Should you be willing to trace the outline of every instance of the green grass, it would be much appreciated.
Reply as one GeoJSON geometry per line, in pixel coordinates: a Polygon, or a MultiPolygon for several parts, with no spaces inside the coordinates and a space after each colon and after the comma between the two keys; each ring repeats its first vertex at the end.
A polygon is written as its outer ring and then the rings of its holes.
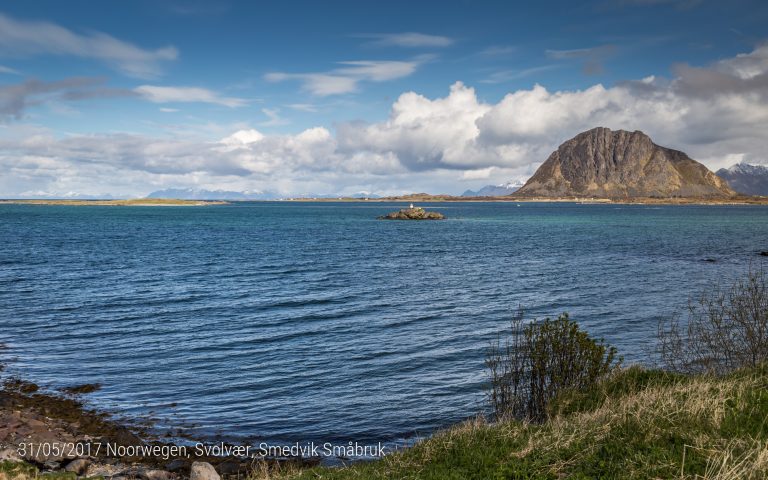
{"type": "Polygon", "coordinates": [[[21,479],[30,479],[35,478],[38,474],[38,469],[32,465],[22,462],[2,461],[0,464],[0,480],[21,479]]]}
{"type": "Polygon", "coordinates": [[[579,479],[647,478],[768,479],[768,368],[745,370],[723,377],[694,376],[689,377],[633,367],[619,371],[588,392],[571,392],[555,400],[551,406],[551,419],[540,425],[507,420],[493,424],[481,419],[472,420],[438,433],[417,445],[374,462],[357,463],[345,468],[319,467],[305,470],[276,472],[262,467],[252,478],[330,479],[551,479],[570,478],[579,479]]]}
{"type": "MultiPolygon", "coordinates": [[[[40,472],[37,467],[25,462],[1,461],[0,464],[0,480],[77,480],[78,478],[76,474],[72,472],[56,471],[58,472],[40,472]]],[[[105,480],[101,475],[94,477],[81,477],[81,480],[105,480]]]]}

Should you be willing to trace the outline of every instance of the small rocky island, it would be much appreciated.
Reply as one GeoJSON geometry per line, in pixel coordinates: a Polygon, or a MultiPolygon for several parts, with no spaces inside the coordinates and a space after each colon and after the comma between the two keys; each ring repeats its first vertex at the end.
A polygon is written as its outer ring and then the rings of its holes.
{"type": "Polygon", "coordinates": [[[445,216],[438,212],[429,212],[420,207],[414,207],[412,203],[409,208],[405,208],[398,211],[389,213],[386,215],[378,217],[378,219],[387,220],[441,220],[445,218],[445,216]]]}

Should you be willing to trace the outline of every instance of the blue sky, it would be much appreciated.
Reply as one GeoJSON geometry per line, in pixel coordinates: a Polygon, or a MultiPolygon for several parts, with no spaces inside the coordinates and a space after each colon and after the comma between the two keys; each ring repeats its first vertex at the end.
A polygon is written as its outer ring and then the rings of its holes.
{"type": "Polygon", "coordinates": [[[768,99],[766,76],[768,69],[768,7],[763,1],[653,0],[602,0],[591,2],[397,2],[209,2],[203,1],[139,2],[7,2],[0,10],[0,196],[97,195],[140,196],[157,189],[173,187],[275,191],[282,194],[427,191],[450,193],[529,176],[558,144],[582,130],[596,126],[644,130],[660,143],[683,150],[714,169],[738,161],[765,163],[768,99]]]}

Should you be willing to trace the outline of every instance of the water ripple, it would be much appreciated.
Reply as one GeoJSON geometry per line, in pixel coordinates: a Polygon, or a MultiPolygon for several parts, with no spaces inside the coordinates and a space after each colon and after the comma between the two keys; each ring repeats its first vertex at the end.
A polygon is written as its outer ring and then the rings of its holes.
{"type": "Polygon", "coordinates": [[[180,428],[199,437],[283,441],[391,441],[428,432],[474,414],[484,406],[484,353],[490,341],[506,329],[517,305],[524,305],[531,316],[553,316],[566,310],[591,332],[615,344],[629,361],[642,361],[660,317],[669,314],[714,279],[727,280],[745,269],[768,236],[768,207],[660,207],[596,205],[466,203],[437,205],[450,219],[431,223],[379,222],[374,217],[400,206],[392,204],[341,204],[245,203],[222,207],[168,208],[55,207],[0,205],[0,341],[11,346],[9,370],[51,387],[98,382],[104,388],[91,396],[92,403],[131,416],[153,415],[160,427],[180,428]]]}

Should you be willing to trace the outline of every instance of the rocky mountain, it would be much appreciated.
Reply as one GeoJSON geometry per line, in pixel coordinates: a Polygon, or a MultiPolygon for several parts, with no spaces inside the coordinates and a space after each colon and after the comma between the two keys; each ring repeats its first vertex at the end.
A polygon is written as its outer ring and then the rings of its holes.
{"type": "Polygon", "coordinates": [[[513,193],[524,185],[525,181],[521,180],[498,185],[487,185],[476,191],[467,190],[460,196],[467,197],[503,196],[513,193]]]}
{"type": "Polygon", "coordinates": [[[768,196],[768,167],[761,165],[752,165],[744,163],[740,163],[734,165],[727,169],[724,168],[717,171],[716,175],[726,181],[732,189],[740,193],[751,195],[757,195],[768,196]]]}
{"type": "Polygon", "coordinates": [[[279,198],[279,196],[270,192],[251,191],[239,192],[235,191],[213,190],[186,188],[170,188],[150,193],[146,198],[168,198],[186,200],[218,200],[235,201],[258,200],[267,200],[279,198]]]}
{"type": "Polygon", "coordinates": [[[562,197],[571,196],[606,197],[726,197],[735,193],[726,182],[705,167],[682,152],[657,145],[641,131],[630,132],[622,130],[613,131],[607,128],[598,127],[580,134],[559,146],[515,195],[520,196],[562,197]]]}

